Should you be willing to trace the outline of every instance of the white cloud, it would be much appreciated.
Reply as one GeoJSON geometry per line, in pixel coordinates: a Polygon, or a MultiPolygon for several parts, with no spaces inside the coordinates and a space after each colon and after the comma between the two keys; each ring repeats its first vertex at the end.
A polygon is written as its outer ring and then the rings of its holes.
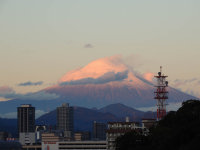
{"type": "Polygon", "coordinates": [[[85,84],[102,84],[113,81],[120,81],[126,79],[128,76],[128,72],[127,70],[125,71],[116,73],[112,72],[108,72],[98,78],[94,79],[96,78],[86,78],[74,81],[64,82],[60,83],[60,85],[70,85],[85,84]]]}
{"type": "MultiPolygon", "coordinates": [[[[15,118],[16,120],[17,116],[17,111],[15,112],[11,112],[3,114],[0,114],[1,119],[2,118],[6,118],[13,119],[15,118]]],[[[47,113],[48,112],[46,112],[42,110],[36,110],[35,113],[35,117],[36,119],[43,115],[47,113]]]]}
{"type": "Polygon", "coordinates": [[[34,82],[28,81],[27,82],[19,83],[18,86],[36,86],[44,84],[43,83],[43,81],[34,82]]]}
{"type": "Polygon", "coordinates": [[[170,85],[175,88],[178,89],[183,92],[187,93],[196,97],[200,98],[200,92],[199,94],[200,88],[200,79],[196,78],[193,78],[189,79],[178,79],[171,81],[170,80],[170,85]]]}
{"type": "MultiPolygon", "coordinates": [[[[178,103],[170,103],[168,104],[166,110],[167,108],[167,112],[170,111],[177,111],[182,105],[182,103],[180,102],[178,103]]],[[[137,108],[138,110],[145,111],[152,111],[156,112],[157,111],[157,107],[155,106],[151,107],[143,107],[137,108]]]]}
{"type": "Polygon", "coordinates": [[[0,88],[0,95],[1,99],[5,101],[5,100],[14,99],[29,100],[51,100],[59,98],[60,96],[54,93],[50,93],[43,91],[32,93],[21,94],[17,93],[11,88],[7,86],[3,86],[1,87],[0,88]]]}
{"type": "Polygon", "coordinates": [[[4,114],[0,114],[0,117],[3,118],[9,118],[10,119],[17,118],[17,112],[11,112],[4,114]]]}

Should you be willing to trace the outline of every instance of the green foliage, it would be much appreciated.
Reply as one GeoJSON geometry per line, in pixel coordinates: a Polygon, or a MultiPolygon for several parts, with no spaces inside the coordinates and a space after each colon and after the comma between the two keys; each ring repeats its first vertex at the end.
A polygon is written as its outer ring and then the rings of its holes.
{"type": "Polygon", "coordinates": [[[164,118],[164,119],[158,122],[157,126],[153,127],[155,128],[150,129],[150,133],[148,137],[144,137],[143,135],[138,135],[135,133],[126,134],[116,140],[116,145],[118,146],[118,150],[127,150],[132,149],[136,147],[136,149],[141,149],[144,147],[151,149],[158,150],[188,150],[195,149],[200,146],[200,141],[199,143],[200,137],[200,101],[196,100],[189,100],[185,102],[183,102],[182,106],[177,112],[173,111],[168,113],[164,118]],[[141,143],[137,143],[138,139],[144,139],[141,143]]]}
{"type": "MultiPolygon", "coordinates": [[[[172,112],[168,113],[164,119],[160,121],[156,127],[151,131],[152,139],[152,145],[156,148],[154,149],[171,150],[178,150],[185,149],[190,146],[192,142],[194,145],[196,140],[197,139],[198,139],[200,135],[200,101],[196,100],[189,100],[185,102],[184,102],[181,108],[176,112],[172,112]]],[[[196,143],[198,146],[199,144],[200,143],[196,143]]]]}

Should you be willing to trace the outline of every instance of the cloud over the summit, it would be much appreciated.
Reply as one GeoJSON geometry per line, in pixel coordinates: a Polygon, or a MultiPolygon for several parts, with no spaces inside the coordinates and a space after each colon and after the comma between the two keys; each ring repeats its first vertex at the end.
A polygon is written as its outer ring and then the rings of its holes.
{"type": "Polygon", "coordinates": [[[17,84],[19,85],[17,86],[33,86],[42,85],[43,83],[43,81],[34,82],[28,81],[26,82],[17,84]]]}
{"type": "Polygon", "coordinates": [[[11,88],[7,86],[4,86],[0,87],[0,97],[2,97],[6,99],[14,99],[29,100],[51,100],[59,98],[60,96],[54,93],[50,93],[43,91],[33,93],[31,92],[32,93],[21,94],[17,93],[11,88]]]}
{"type": "Polygon", "coordinates": [[[19,99],[30,100],[51,100],[59,98],[60,96],[54,93],[50,93],[43,91],[39,91],[41,92],[29,93],[28,93],[24,95],[20,95],[19,98],[19,99]]]}
{"type": "MultiPolygon", "coordinates": [[[[17,112],[15,111],[16,112],[12,112],[1,114],[0,115],[1,118],[11,118],[9,119],[17,118],[17,112]]],[[[46,113],[48,113],[42,110],[37,110],[36,108],[35,113],[35,117],[37,118],[45,114],[46,113]]]]}
{"type": "Polygon", "coordinates": [[[170,82],[172,86],[180,90],[196,97],[200,98],[200,92],[199,94],[200,86],[200,79],[196,78],[192,78],[190,79],[177,79],[173,81],[170,82]],[[193,88],[194,87],[196,88],[193,88]]]}
{"type": "Polygon", "coordinates": [[[172,82],[174,87],[177,87],[188,84],[193,84],[200,85],[200,80],[199,80],[196,78],[190,78],[192,79],[187,79],[185,80],[181,79],[177,79],[173,81],[172,82]]]}
{"type": "Polygon", "coordinates": [[[71,85],[86,84],[102,84],[114,81],[121,81],[127,78],[128,76],[128,72],[127,70],[125,71],[116,73],[112,72],[108,72],[101,76],[97,78],[85,78],[83,79],[65,82],[60,83],[60,85],[71,85]]]}

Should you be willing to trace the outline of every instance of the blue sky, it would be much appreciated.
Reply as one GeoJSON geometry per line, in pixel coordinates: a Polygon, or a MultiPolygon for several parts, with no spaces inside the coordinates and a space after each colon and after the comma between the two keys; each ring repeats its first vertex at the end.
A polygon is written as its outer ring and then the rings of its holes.
{"type": "Polygon", "coordinates": [[[68,71],[81,67],[98,58],[121,54],[139,73],[150,72],[156,73],[162,64],[165,73],[169,75],[170,84],[177,88],[199,97],[200,83],[200,72],[199,68],[200,62],[200,1],[196,0],[170,0],[166,1],[154,0],[149,1],[141,0],[128,0],[124,1],[114,0],[58,0],[60,1],[52,0],[20,0],[16,1],[6,0],[0,1],[0,52],[0,87],[4,86],[9,87],[18,93],[34,92],[57,83],[58,80],[68,71]],[[29,83],[30,86],[18,86],[22,83],[29,83]]]}

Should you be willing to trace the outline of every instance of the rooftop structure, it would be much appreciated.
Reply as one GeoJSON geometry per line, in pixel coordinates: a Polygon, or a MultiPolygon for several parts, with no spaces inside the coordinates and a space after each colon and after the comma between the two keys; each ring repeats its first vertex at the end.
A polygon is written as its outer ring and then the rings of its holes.
{"type": "Polygon", "coordinates": [[[125,134],[126,133],[131,131],[135,131],[143,133],[143,129],[146,127],[141,126],[140,123],[136,122],[110,122],[108,123],[107,138],[107,149],[110,150],[115,150],[115,146],[114,143],[116,138],[120,136],[125,134]]]}
{"type": "Polygon", "coordinates": [[[65,141],[61,142],[42,142],[42,150],[50,149],[55,150],[84,150],[82,149],[89,150],[106,150],[107,148],[107,142],[105,141],[65,141]]]}

